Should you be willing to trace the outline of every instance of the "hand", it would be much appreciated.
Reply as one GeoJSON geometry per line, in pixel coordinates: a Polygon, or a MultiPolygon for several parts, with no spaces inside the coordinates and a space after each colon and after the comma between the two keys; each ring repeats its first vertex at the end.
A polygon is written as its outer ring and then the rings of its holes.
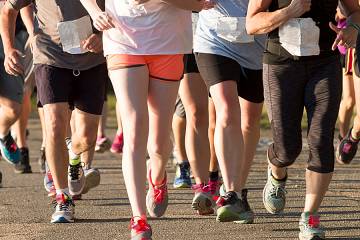
{"type": "Polygon", "coordinates": [[[106,12],[98,12],[96,15],[92,16],[93,22],[94,27],[98,30],[100,31],[104,31],[115,27],[113,20],[106,12]]]}
{"type": "Polygon", "coordinates": [[[336,49],[338,45],[343,46],[347,48],[351,48],[356,46],[356,42],[358,33],[356,29],[352,27],[347,27],[344,29],[337,28],[334,24],[330,22],[329,25],[332,30],[337,34],[337,36],[332,46],[332,50],[334,50],[336,49]]]}
{"type": "Polygon", "coordinates": [[[287,8],[287,9],[289,12],[291,18],[296,18],[301,16],[305,13],[311,10],[311,0],[292,0],[290,4],[287,8]]]}
{"type": "Polygon", "coordinates": [[[89,51],[89,52],[98,53],[102,52],[103,49],[102,40],[101,34],[91,34],[82,44],[82,48],[89,51]]]}
{"type": "Polygon", "coordinates": [[[8,74],[16,76],[23,75],[24,73],[24,68],[20,59],[25,56],[24,55],[23,53],[16,49],[12,49],[8,51],[7,51],[5,55],[5,59],[4,64],[5,70],[8,74]]]}

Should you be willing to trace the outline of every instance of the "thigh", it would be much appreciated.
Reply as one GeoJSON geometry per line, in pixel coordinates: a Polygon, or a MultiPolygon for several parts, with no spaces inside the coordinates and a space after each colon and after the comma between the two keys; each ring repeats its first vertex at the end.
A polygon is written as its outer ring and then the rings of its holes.
{"type": "Polygon", "coordinates": [[[107,68],[105,63],[85,71],[81,71],[79,76],[75,78],[74,87],[72,93],[73,102],[75,107],[83,112],[96,115],[101,115],[104,101],[105,91],[106,82],[108,77],[107,68]]]}
{"type": "MultiPolygon", "coordinates": [[[[273,138],[275,144],[275,148],[288,145],[290,143],[295,149],[302,141],[301,130],[301,122],[303,114],[304,104],[304,91],[306,82],[305,67],[301,64],[274,65],[264,64],[263,73],[264,89],[265,101],[272,130],[273,138]],[[291,144],[292,141],[295,144],[291,144]]],[[[283,151],[286,149],[280,149],[283,151]]],[[[291,151],[291,149],[287,149],[287,150],[291,151]]]]}
{"type": "Polygon", "coordinates": [[[254,70],[241,67],[241,72],[240,79],[238,83],[238,91],[239,97],[240,97],[245,100],[254,103],[262,103],[264,100],[263,78],[263,74],[262,70],[254,70]]]}
{"type": "Polygon", "coordinates": [[[70,94],[72,90],[72,86],[74,79],[73,75],[72,70],[64,69],[42,64],[40,64],[35,66],[35,78],[38,94],[38,99],[42,106],[44,106],[47,104],[59,103],[63,102],[64,103],[68,103],[71,101],[70,94]]]}

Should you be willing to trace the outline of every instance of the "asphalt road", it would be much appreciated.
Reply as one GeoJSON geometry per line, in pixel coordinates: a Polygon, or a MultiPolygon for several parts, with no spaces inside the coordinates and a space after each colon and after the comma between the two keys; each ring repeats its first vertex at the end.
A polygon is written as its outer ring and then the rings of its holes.
{"type": "MultiPolygon", "coordinates": [[[[30,132],[29,141],[31,152],[31,161],[34,173],[27,175],[18,175],[14,173],[12,167],[3,161],[0,162],[0,168],[4,176],[3,186],[0,190],[0,239],[8,240],[41,239],[129,239],[129,229],[130,207],[128,202],[121,171],[121,156],[110,153],[96,154],[94,164],[101,172],[101,185],[83,196],[83,200],[76,202],[76,223],[59,225],[50,224],[50,217],[53,210],[42,184],[43,176],[39,172],[36,160],[38,156],[41,138],[39,122],[33,118],[30,122],[30,132]]],[[[266,179],[266,166],[265,153],[266,137],[258,152],[248,181],[249,195],[249,201],[256,214],[255,223],[250,225],[241,225],[233,223],[217,223],[214,216],[197,216],[193,211],[190,206],[193,195],[191,190],[173,190],[171,181],[169,182],[170,204],[165,218],[149,220],[154,232],[154,240],[190,240],[267,239],[297,239],[298,233],[298,221],[304,201],[304,172],[306,160],[306,148],[296,164],[289,170],[287,205],[284,215],[278,216],[272,216],[265,211],[262,202],[262,192],[266,179]]],[[[322,216],[322,223],[327,229],[327,239],[360,239],[360,162],[358,157],[350,166],[337,166],[333,180],[321,210],[322,216]]],[[[173,179],[174,170],[169,163],[169,180],[173,179]]],[[[108,131],[109,136],[113,136],[114,128],[108,131]]],[[[113,126],[114,120],[112,119],[109,126],[113,126]]]]}

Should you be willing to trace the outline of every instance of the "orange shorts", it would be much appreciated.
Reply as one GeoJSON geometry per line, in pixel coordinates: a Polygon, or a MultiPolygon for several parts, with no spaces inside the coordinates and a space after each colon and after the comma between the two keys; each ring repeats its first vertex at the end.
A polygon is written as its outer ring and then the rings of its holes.
{"type": "Polygon", "coordinates": [[[149,76],[156,79],[168,81],[178,81],[182,79],[184,71],[184,67],[183,54],[171,55],[139,55],[117,54],[107,56],[107,65],[109,71],[127,68],[143,66],[147,66],[149,70],[149,76]]]}

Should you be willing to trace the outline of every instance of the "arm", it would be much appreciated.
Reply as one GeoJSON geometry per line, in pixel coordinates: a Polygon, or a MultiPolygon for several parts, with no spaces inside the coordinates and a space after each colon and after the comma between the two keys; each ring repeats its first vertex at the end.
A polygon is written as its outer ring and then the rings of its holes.
{"type": "Polygon", "coordinates": [[[182,9],[191,11],[195,11],[199,12],[202,10],[213,8],[215,4],[213,1],[207,0],[186,0],[188,1],[180,0],[163,0],[161,1],[175,6],[182,9]]]}
{"type": "Polygon", "coordinates": [[[337,45],[340,45],[348,48],[351,47],[355,47],[358,34],[358,33],[360,29],[360,7],[358,2],[357,1],[349,0],[341,0],[340,5],[341,9],[343,10],[345,15],[347,15],[347,22],[348,24],[346,28],[342,29],[337,28],[334,24],[330,23],[330,28],[337,33],[337,37],[334,42],[332,48],[334,50],[335,50],[337,45]]]}
{"type": "Polygon", "coordinates": [[[15,37],[15,30],[16,20],[19,11],[14,9],[7,0],[5,7],[3,7],[1,17],[2,24],[1,29],[1,35],[3,43],[5,56],[4,66],[7,73],[15,76],[23,74],[23,67],[20,61],[20,57],[23,54],[14,47],[15,37]]]}
{"type": "Polygon", "coordinates": [[[20,12],[21,17],[24,24],[30,37],[33,36],[34,32],[34,20],[33,11],[33,7],[34,6],[30,5],[26,7],[21,9],[20,12]]]}
{"type": "Polygon", "coordinates": [[[273,12],[269,12],[267,11],[272,1],[273,0],[250,0],[249,3],[246,21],[246,29],[249,34],[265,34],[270,32],[287,22],[290,18],[294,18],[298,17],[302,15],[306,12],[310,10],[311,4],[311,0],[294,0],[286,7],[273,12]]]}
{"type": "Polygon", "coordinates": [[[97,30],[102,31],[112,28],[116,27],[115,26],[111,17],[105,12],[101,10],[96,1],[97,0],[80,0],[80,1],[91,17],[93,21],[93,25],[97,30]]]}

